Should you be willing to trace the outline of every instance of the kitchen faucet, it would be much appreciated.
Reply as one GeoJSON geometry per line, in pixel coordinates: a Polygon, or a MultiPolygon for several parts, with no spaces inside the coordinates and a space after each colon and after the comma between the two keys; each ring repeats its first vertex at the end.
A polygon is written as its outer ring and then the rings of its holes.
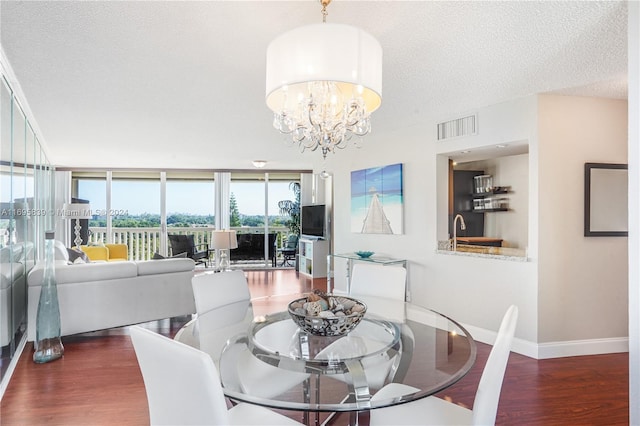
{"type": "Polygon", "coordinates": [[[460,229],[462,230],[466,230],[466,227],[463,216],[461,214],[457,214],[454,219],[453,226],[453,251],[457,251],[457,222],[459,218],[461,223],[460,225],[460,229]]]}

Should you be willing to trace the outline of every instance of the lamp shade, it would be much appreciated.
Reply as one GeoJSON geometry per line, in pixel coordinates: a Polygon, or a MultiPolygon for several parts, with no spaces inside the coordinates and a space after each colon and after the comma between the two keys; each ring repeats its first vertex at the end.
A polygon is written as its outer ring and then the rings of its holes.
{"type": "Polygon", "coordinates": [[[237,239],[237,235],[235,230],[218,230],[212,232],[211,248],[216,249],[234,249],[238,247],[237,239]]]}
{"type": "Polygon", "coordinates": [[[270,43],[267,50],[266,73],[266,103],[271,110],[278,111],[296,104],[303,98],[308,96],[308,82],[321,81],[335,82],[344,98],[357,97],[362,97],[368,114],[374,111],[381,105],[382,83],[382,48],[378,41],[370,34],[361,29],[350,25],[321,23],[300,27],[282,34],[270,43]]]}
{"type": "Polygon", "coordinates": [[[63,216],[68,219],[91,219],[92,217],[90,204],[76,203],[65,203],[63,207],[63,216]]]}

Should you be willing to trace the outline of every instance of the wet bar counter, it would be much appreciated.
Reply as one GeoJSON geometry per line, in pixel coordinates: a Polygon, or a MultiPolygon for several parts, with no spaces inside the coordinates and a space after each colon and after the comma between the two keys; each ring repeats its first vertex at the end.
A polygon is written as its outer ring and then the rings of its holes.
{"type": "Polygon", "coordinates": [[[513,261],[527,261],[526,250],[513,248],[501,247],[484,246],[460,244],[457,245],[457,250],[454,252],[449,241],[439,241],[437,252],[439,254],[488,258],[513,261]]]}

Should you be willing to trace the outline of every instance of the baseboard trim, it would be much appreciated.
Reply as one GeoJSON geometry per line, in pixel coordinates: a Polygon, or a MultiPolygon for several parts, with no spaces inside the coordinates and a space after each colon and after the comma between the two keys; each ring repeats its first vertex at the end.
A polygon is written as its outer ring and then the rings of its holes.
{"type": "Polygon", "coordinates": [[[612,338],[568,341],[562,342],[554,342],[542,343],[538,345],[538,359],[542,359],[588,355],[595,355],[611,353],[621,353],[629,351],[629,341],[628,337],[623,337],[619,338],[612,338]]]}
{"type": "MultiPolygon", "coordinates": [[[[595,355],[611,353],[623,353],[629,351],[629,337],[595,339],[540,343],[539,344],[515,337],[512,347],[513,352],[535,359],[545,359],[575,356],[595,355]]],[[[476,341],[491,345],[495,342],[497,332],[469,325],[463,325],[469,332],[476,341]]]]}

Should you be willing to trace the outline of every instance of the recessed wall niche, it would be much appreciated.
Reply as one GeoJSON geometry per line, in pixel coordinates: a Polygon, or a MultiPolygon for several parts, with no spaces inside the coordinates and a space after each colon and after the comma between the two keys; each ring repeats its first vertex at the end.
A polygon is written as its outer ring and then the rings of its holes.
{"type": "MultiPolygon", "coordinates": [[[[529,156],[527,144],[515,144],[506,148],[481,149],[457,152],[444,155],[449,165],[447,179],[440,173],[438,185],[448,186],[447,207],[439,204],[439,212],[447,211],[447,234],[452,238],[454,213],[460,213],[468,224],[469,236],[481,236],[502,241],[502,247],[514,248],[526,250],[528,245],[529,195],[529,156]],[[458,173],[458,175],[466,175],[471,181],[476,174],[490,175],[493,188],[501,187],[500,194],[486,196],[477,194],[472,181],[462,189],[454,190],[454,174],[460,171],[469,171],[469,173],[458,173]],[[453,198],[460,197],[455,194],[468,193],[468,199],[463,203],[453,198]],[[487,206],[479,206],[483,202],[487,202],[487,206]]],[[[461,230],[458,223],[457,236],[466,236],[465,230],[461,230]]]]}

